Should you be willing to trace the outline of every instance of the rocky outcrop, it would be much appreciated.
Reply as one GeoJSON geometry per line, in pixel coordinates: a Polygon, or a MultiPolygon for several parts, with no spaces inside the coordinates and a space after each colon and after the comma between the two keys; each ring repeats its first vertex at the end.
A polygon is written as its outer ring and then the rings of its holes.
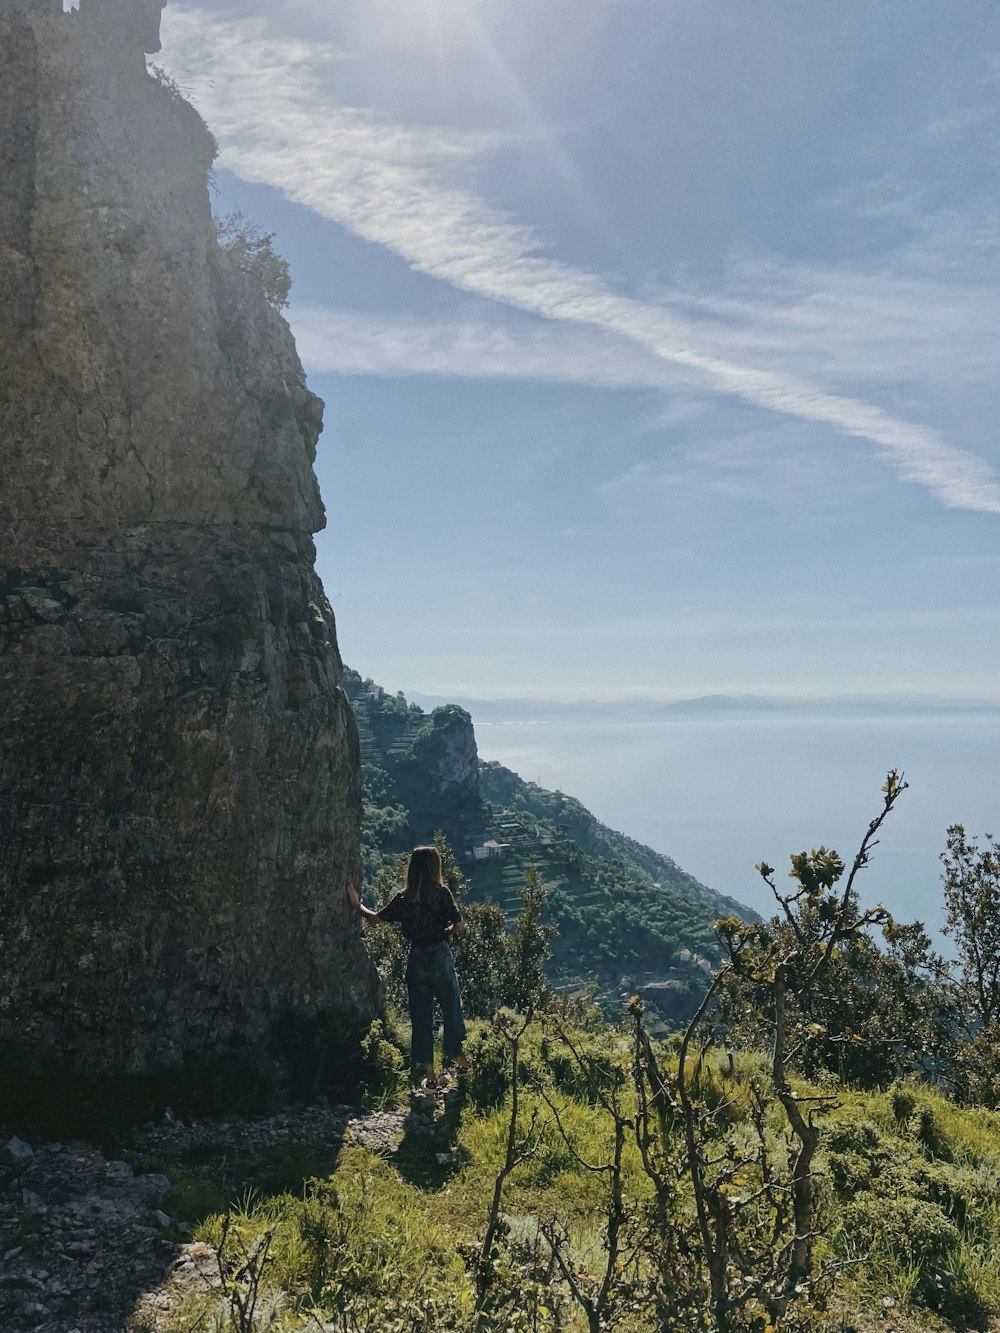
{"type": "Polygon", "coordinates": [[[433,709],[429,719],[430,725],[422,730],[413,745],[413,763],[422,776],[417,788],[426,794],[429,819],[452,818],[478,810],[480,805],[478,752],[473,724],[470,714],[458,705],[450,704],[433,709]]]}
{"type": "Polygon", "coordinates": [[[345,688],[355,710],[359,727],[366,795],[365,861],[368,878],[377,873],[383,857],[393,858],[419,844],[426,844],[440,831],[458,854],[470,843],[482,839],[484,827],[483,810],[480,796],[478,751],[472,719],[467,711],[454,703],[438,707],[429,714],[402,695],[387,695],[381,687],[348,667],[345,673],[345,688]]]}
{"type": "Polygon", "coordinates": [[[378,983],[343,895],[359,856],[360,793],[356,728],[343,688],[333,617],[314,570],[313,534],[325,521],[312,467],[323,406],[308,390],[287,324],[217,246],[206,184],[215,144],[194,109],[146,72],[144,53],[157,47],[160,0],[82,0],[79,12],[63,13],[61,0],[0,1],[0,742],[0,1043],[8,1057],[40,1067],[59,1062],[89,1074],[149,1071],[238,1054],[264,1060],[280,1034],[320,1019],[342,1031],[373,1013],[378,983]]]}

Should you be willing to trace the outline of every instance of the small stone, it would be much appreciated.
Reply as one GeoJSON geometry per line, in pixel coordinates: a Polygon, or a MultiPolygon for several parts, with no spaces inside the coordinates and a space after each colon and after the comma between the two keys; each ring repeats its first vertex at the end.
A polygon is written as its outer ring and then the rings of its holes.
{"type": "Polygon", "coordinates": [[[169,1229],[172,1223],[170,1216],[161,1210],[154,1210],[154,1217],[158,1225],[164,1229],[169,1229]]]}
{"type": "Polygon", "coordinates": [[[9,1164],[16,1165],[29,1161],[34,1157],[34,1150],[14,1135],[0,1150],[0,1157],[9,1164]]]}

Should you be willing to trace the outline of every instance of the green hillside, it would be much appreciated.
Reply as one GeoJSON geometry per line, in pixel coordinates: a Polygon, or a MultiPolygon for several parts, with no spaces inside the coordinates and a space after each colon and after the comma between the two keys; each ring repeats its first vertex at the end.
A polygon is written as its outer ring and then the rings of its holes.
{"type": "Polygon", "coordinates": [[[665,884],[675,893],[691,902],[709,905],[716,916],[722,913],[744,915],[747,909],[735,900],[715,892],[683,870],[670,858],[603,824],[578,800],[559,791],[550,791],[533,782],[526,782],[517,774],[495,761],[485,761],[480,764],[480,789],[483,799],[495,806],[516,811],[528,822],[532,821],[562,830],[586,855],[617,863],[654,884],[665,884]]]}
{"type": "Polygon", "coordinates": [[[559,931],[553,943],[551,972],[561,985],[597,983],[608,998],[640,989],[663,1020],[674,1021],[690,1012],[694,998],[704,992],[706,967],[718,955],[712,922],[720,916],[754,917],[746,908],[700,883],[667,857],[600,823],[577,799],[526,782],[496,762],[479,762],[471,716],[457,705],[445,705],[428,714],[400,694],[392,695],[350,670],[345,683],[358,719],[365,798],[363,841],[366,877],[370,882],[402,853],[442,830],[460,863],[472,900],[492,900],[514,915],[527,868],[536,867],[548,892],[546,912],[559,931]]]}

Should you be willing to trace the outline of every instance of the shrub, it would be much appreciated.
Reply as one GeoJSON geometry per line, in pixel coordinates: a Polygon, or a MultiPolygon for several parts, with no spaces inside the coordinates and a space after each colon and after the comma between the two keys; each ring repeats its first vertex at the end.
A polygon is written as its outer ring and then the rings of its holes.
{"type": "Polygon", "coordinates": [[[902,1190],[918,1198],[924,1198],[938,1205],[958,1226],[965,1228],[972,1206],[981,1187],[974,1174],[960,1169],[941,1161],[914,1160],[896,1174],[902,1190]]]}
{"type": "Polygon", "coordinates": [[[467,1091],[470,1101],[479,1107],[492,1108],[500,1105],[508,1093],[510,1084],[506,1043],[498,1032],[490,1028],[484,1028],[468,1041],[466,1048],[471,1070],[467,1091]]]}
{"type": "Polygon", "coordinates": [[[380,1020],[374,1020],[361,1043],[361,1052],[365,1067],[363,1082],[368,1096],[378,1100],[389,1100],[398,1092],[402,1084],[405,1067],[404,1057],[396,1046],[388,1040],[384,1023],[380,1020]]]}
{"type": "Polygon", "coordinates": [[[895,1083],[890,1090],[890,1098],[893,1115],[897,1123],[902,1126],[908,1122],[916,1109],[917,1099],[911,1087],[904,1083],[895,1083]]]}
{"type": "Polygon", "coordinates": [[[842,1195],[852,1195],[870,1188],[875,1181],[875,1169],[872,1161],[856,1153],[830,1153],[828,1160],[828,1164],[832,1181],[836,1190],[842,1195]]]}
{"type": "Polygon", "coordinates": [[[842,1227],[841,1244],[852,1257],[867,1253],[889,1259],[896,1264],[914,1265],[920,1268],[921,1284],[932,1280],[935,1268],[945,1268],[950,1253],[960,1242],[960,1234],[956,1225],[937,1203],[904,1195],[893,1198],[881,1194],[862,1196],[846,1205],[841,1216],[842,1227]]]}
{"type": "Polygon", "coordinates": [[[934,1109],[929,1105],[925,1104],[919,1107],[916,1133],[917,1137],[927,1154],[945,1161],[950,1161],[952,1157],[951,1149],[938,1124],[934,1109]]]}
{"type": "Polygon", "coordinates": [[[600,1092],[609,1090],[615,1084],[614,1055],[607,1040],[602,1042],[594,1037],[575,1040],[576,1054],[571,1050],[565,1039],[556,1034],[542,1038],[540,1051],[544,1065],[550,1075],[553,1085],[561,1092],[592,1105],[597,1101],[600,1092]]]}
{"type": "Polygon", "coordinates": [[[831,1127],[827,1137],[828,1164],[834,1187],[840,1194],[849,1196],[870,1188],[883,1173],[893,1154],[883,1141],[878,1127],[871,1120],[839,1121],[831,1127]]]}
{"type": "Polygon", "coordinates": [[[234,211],[215,221],[219,244],[240,272],[249,278],[259,287],[268,303],[275,309],[287,307],[291,284],[288,262],[274,251],[273,244],[276,234],[264,232],[241,211],[234,211]]]}
{"type": "Polygon", "coordinates": [[[874,1162],[884,1155],[882,1139],[878,1126],[872,1120],[843,1120],[832,1125],[827,1136],[827,1145],[830,1152],[853,1153],[874,1162]]]}

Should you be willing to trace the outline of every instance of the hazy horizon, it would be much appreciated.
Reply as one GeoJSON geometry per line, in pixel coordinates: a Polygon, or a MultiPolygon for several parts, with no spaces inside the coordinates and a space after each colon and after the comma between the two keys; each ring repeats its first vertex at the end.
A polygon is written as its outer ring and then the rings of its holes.
{"type": "Polygon", "coordinates": [[[995,775],[1000,765],[1000,715],[840,716],[772,714],[699,716],[670,713],[656,717],[524,717],[508,703],[507,718],[472,713],[481,759],[500,761],[523,778],[579,799],[599,820],[668,856],[709,887],[732,896],[761,913],[770,914],[774,901],[753,868],[764,859],[785,874],[790,854],[822,845],[834,847],[848,862],[881,803],[880,788],[890,767],[902,769],[909,786],[885,827],[870,867],[860,878],[858,889],[864,903],[883,902],[900,920],[920,919],[938,933],[943,923],[939,860],[949,824],[961,823],[977,838],[996,829],[995,775]]]}
{"type": "Polygon", "coordinates": [[[548,711],[564,712],[595,711],[602,713],[646,711],[680,711],[701,712],[707,715],[767,712],[808,713],[818,711],[867,716],[884,712],[900,715],[966,716],[970,713],[1000,714],[1000,700],[975,696],[922,694],[888,692],[881,694],[803,695],[711,693],[675,696],[664,696],[638,691],[602,697],[581,696],[565,698],[524,691],[501,693],[435,695],[403,690],[407,699],[428,710],[447,704],[457,704],[471,712],[548,711]]]}

